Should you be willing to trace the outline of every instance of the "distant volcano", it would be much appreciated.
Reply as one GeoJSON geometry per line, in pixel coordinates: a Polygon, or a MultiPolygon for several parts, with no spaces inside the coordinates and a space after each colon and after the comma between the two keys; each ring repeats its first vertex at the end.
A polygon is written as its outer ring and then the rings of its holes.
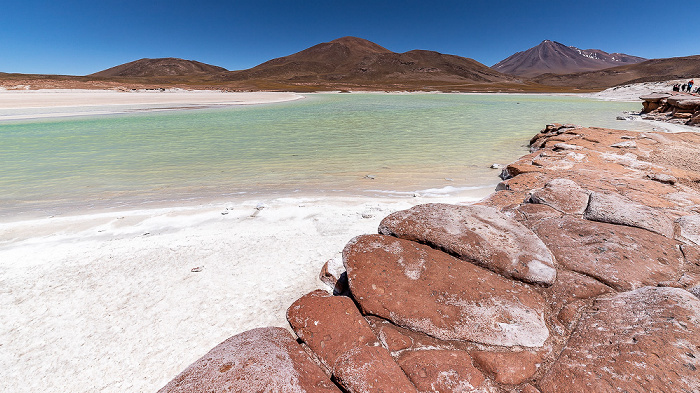
{"type": "Polygon", "coordinates": [[[532,77],[547,73],[564,74],[587,71],[593,71],[613,67],[639,63],[648,59],[619,53],[609,53],[596,49],[583,50],[572,46],[567,46],[554,41],[544,40],[538,45],[525,51],[516,53],[491,67],[493,69],[503,73],[527,77],[532,77]]]}
{"type": "Polygon", "coordinates": [[[177,58],[157,58],[153,59],[146,58],[123,64],[89,75],[89,76],[106,78],[115,77],[155,77],[178,76],[187,76],[213,74],[228,71],[224,68],[207,64],[196,61],[177,58]]]}

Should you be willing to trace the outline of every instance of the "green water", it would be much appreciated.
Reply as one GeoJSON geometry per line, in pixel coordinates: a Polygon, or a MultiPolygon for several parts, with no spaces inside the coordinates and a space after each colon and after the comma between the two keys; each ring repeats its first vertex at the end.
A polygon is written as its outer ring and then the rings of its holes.
{"type": "Polygon", "coordinates": [[[497,172],[487,167],[493,163],[508,163],[525,153],[528,140],[547,123],[557,122],[630,129],[644,127],[643,123],[615,121],[622,111],[639,110],[639,103],[604,102],[572,97],[501,95],[418,94],[400,95],[369,94],[315,94],[298,101],[267,105],[6,122],[0,124],[0,218],[29,213],[45,214],[94,207],[134,206],[146,202],[297,194],[392,195],[417,191],[456,193],[497,184],[497,172]]]}

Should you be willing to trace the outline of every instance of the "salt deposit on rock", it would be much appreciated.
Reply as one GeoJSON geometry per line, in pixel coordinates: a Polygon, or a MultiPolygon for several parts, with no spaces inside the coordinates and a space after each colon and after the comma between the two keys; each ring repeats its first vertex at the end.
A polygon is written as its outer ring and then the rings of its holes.
{"type": "Polygon", "coordinates": [[[485,206],[461,206],[441,204],[427,204],[417,206],[408,210],[394,213],[384,219],[380,225],[379,232],[385,234],[432,245],[464,260],[489,269],[506,276],[533,283],[552,284],[556,277],[553,257],[541,241],[527,228],[493,208],[485,206]]]}
{"type": "Polygon", "coordinates": [[[347,246],[344,252],[344,260],[352,293],[361,306],[364,313],[380,316],[398,324],[444,340],[467,340],[494,345],[535,347],[543,345],[550,334],[544,320],[545,306],[541,297],[533,290],[525,285],[504,278],[484,269],[459,260],[429,247],[406,240],[380,235],[366,235],[358,238],[347,246]],[[421,273],[417,279],[406,273],[405,268],[406,264],[420,265],[421,273]]]}

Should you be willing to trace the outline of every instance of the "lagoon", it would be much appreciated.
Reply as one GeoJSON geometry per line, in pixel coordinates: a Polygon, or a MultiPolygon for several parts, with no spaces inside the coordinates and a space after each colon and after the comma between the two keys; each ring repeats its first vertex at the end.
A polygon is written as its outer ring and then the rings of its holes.
{"type": "MultiPolygon", "coordinates": [[[[486,196],[498,181],[498,171],[488,168],[492,163],[507,164],[526,152],[528,139],[548,123],[556,122],[649,131],[647,123],[614,120],[623,112],[639,110],[639,103],[601,101],[573,96],[493,94],[306,94],[305,99],[283,103],[184,110],[150,111],[119,114],[6,121],[0,123],[0,157],[0,219],[68,214],[83,211],[187,203],[236,198],[295,195],[392,196],[442,194],[474,196],[486,196]]],[[[100,113],[100,107],[89,109],[100,113]]]]}

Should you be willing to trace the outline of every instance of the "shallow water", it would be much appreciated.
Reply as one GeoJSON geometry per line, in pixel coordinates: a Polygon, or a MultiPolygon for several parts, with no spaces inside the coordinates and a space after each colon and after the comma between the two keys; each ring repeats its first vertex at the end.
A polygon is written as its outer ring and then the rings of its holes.
{"type": "Polygon", "coordinates": [[[645,123],[615,121],[620,112],[640,110],[640,103],[598,101],[576,97],[523,95],[406,94],[313,94],[300,101],[252,106],[0,122],[0,204],[0,219],[29,215],[63,214],[79,210],[140,205],[144,203],[292,194],[349,195],[403,195],[441,193],[473,195],[489,193],[498,181],[498,171],[488,168],[493,163],[507,164],[525,153],[528,140],[547,123],[557,122],[616,128],[649,130],[645,123]]]}

